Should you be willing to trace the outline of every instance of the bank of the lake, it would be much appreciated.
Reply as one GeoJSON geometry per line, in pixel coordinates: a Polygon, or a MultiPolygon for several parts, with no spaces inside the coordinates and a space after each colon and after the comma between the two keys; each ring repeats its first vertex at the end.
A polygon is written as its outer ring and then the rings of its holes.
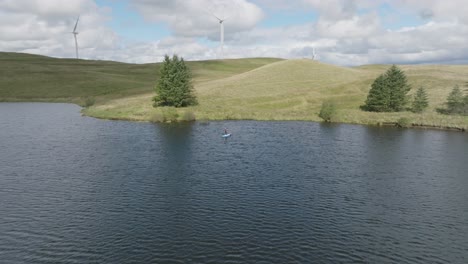
{"type": "Polygon", "coordinates": [[[195,78],[194,88],[199,102],[198,106],[183,109],[167,108],[154,109],[151,102],[154,92],[110,100],[83,111],[86,115],[102,118],[147,121],[160,121],[166,119],[176,119],[183,120],[187,117],[194,117],[199,120],[220,120],[321,121],[318,115],[323,101],[333,101],[338,109],[333,122],[372,125],[398,124],[409,126],[444,129],[448,128],[463,131],[468,128],[468,116],[443,115],[437,112],[436,108],[443,108],[447,96],[454,85],[468,83],[468,66],[422,66],[406,65],[400,67],[407,73],[409,82],[413,88],[409,95],[412,96],[418,86],[426,87],[430,107],[423,113],[419,114],[410,112],[384,113],[364,112],[360,108],[366,99],[370,85],[385,67],[380,65],[354,68],[341,67],[305,59],[301,60],[287,60],[272,62],[249,71],[218,79],[199,81],[195,78]]]}
{"type": "MultiPolygon", "coordinates": [[[[216,113],[206,109],[202,106],[182,108],[173,108],[169,107],[161,108],[153,108],[151,104],[151,94],[117,100],[108,104],[98,105],[81,109],[84,115],[101,119],[134,121],[147,122],[154,122],[175,121],[179,122],[196,120],[207,121],[236,120],[277,121],[304,121],[323,122],[318,116],[318,111],[310,113],[286,112],[277,112],[273,111],[266,113],[253,112],[249,108],[243,109],[242,113],[230,111],[228,106],[216,113]]],[[[333,123],[341,123],[380,126],[402,126],[410,128],[431,129],[454,130],[463,132],[468,130],[468,117],[464,116],[450,115],[443,115],[433,111],[428,111],[419,114],[410,112],[390,113],[365,112],[357,109],[339,109],[333,123]],[[405,123],[401,124],[404,118],[405,123]]]]}
{"type": "Polygon", "coordinates": [[[153,109],[151,99],[154,95],[154,87],[159,77],[159,64],[132,64],[104,61],[93,61],[55,58],[26,54],[0,52],[0,70],[6,74],[0,79],[0,101],[22,101],[67,102],[84,105],[91,101],[92,106],[83,110],[83,114],[97,118],[139,121],[158,121],[166,119],[227,120],[289,120],[322,121],[318,116],[323,101],[332,100],[337,106],[338,112],[334,122],[373,125],[380,125],[400,123],[413,124],[418,127],[468,129],[468,117],[441,115],[435,109],[443,107],[447,96],[455,85],[464,86],[468,81],[468,65],[401,65],[408,78],[408,82],[412,87],[411,96],[420,85],[426,88],[430,106],[422,115],[409,112],[393,113],[373,113],[361,111],[359,107],[364,103],[371,84],[376,77],[387,69],[390,65],[370,65],[358,67],[342,67],[305,59],[297,60],[285,60],[270,58],[254,58],[246,59],[187,62],[193,74],[194,89],[200,105],[184,109],[153,109]]]}

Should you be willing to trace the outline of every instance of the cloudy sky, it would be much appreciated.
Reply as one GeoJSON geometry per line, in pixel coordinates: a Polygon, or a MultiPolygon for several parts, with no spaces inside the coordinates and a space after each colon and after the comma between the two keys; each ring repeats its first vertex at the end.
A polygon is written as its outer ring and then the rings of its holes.
{"type": "Polygon", "coordinates": [[[165,54],[177,54],[188,60],[217,59],[220,55],[219,47],[220,27],[216,17],[226,18],[224,58],[257,57],[310,58],[315,48],[319,59],[324,62],[342,65],[356,65],[382,63],[435,63],[458,64],[468,62],[468,3],[464,0],[268,0],[26,0],[0,0],[0,51],[23,52],[59,57],[75,57],[74,42],[71,32],[77,18],[80,14],[78,42],[80,47],[80,57],[88,59],[98,59],[140,63],[161,61],[165,54]]]}

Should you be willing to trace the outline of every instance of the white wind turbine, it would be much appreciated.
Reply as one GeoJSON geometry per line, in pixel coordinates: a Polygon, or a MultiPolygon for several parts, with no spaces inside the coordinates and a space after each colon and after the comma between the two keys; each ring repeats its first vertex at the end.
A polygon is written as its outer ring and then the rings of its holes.
{"type": "Polygon", "coordinates": [[[222,19],[213,14],[213,16],[217,19],[218,19],[220,26],[220,59],[223,59],[224,57],[224,21],[228,18],[224,18],[222,19]]]}
{"type": "Polygon", "coordinates": [[[315,60],[316,60],[317,56],[315,49],[316,48],[313,48],[312,55],[312,59],[315,60]]]}
{"type": "Polygon", "coordinates": [[[78,15],[78,17],[75,24],[73,31],[74,32],[70,32],[74,35],[75,45],[76,52],[76,56],[77,60],[79,58],[78,49],[77,35],[80,33],[76,31],[77,29],[78,24],[79,20],[80,17],[78,15]]]}

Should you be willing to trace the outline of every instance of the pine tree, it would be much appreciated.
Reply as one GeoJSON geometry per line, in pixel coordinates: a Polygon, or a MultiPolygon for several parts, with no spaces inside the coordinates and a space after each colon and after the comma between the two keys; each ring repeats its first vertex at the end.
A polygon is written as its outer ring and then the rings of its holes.
{"type": "Polygon", "coordinates": [[[428,106],[428,101],[427,94],[424,88],[422,87],[420,87],[417,91],[414,98],[412,105],[412,111],[416,113],[420,113],[424,111],[428,106]]]}
{"type": "Polygon", "coordinates": [[[162,106],[168,106],[183,107],[197,104],[197,101],[193,93],[193,87],[191,81],[191,74],[190,70],[186,65],[183,59],[175,55],[171,58],[166,54],[160,70],[160,78],[155,89],[157,95],[153,99],[154,102],[153,107],[162,106]]]}
{"type": "Polygon", "coordinates": [[[365,104],[363,108],[368,111],[383,112],[393,112],[402,111],[407,103],[407,94],[411,88],[407,83],[406,75],[397,66],[393,65],[385,74],[379,76],[372,85],[365,104]]]}
{"type": "Polygon", "coordinates": [[[378,112],[382,112],[389,111],[389,93],[388,88],[385,81],[386,76],[382,74],[374,81],[369,92],[364,108],[368,111],[378,112]]]}
{"type": "Polygon", "coordinates": [[[450,114],[458,114],[463,112],[464,104],[464,99],[463,94],[458,85],[455,85],[450,94],[448,95],[446,104],[447,106],[447,112],[450,114]]]}
{"type": "Polygon", "coordinates": [[[404,110],[405,106],[407,103],[407,93],[410,91],[411,87],[407,84],[407,80],[406,76],[403,71],[402,71],[394,64],[386,73],[386,82],[389,88],[390,98],[389,107],[390,111],[398,112],[404,110]]]}

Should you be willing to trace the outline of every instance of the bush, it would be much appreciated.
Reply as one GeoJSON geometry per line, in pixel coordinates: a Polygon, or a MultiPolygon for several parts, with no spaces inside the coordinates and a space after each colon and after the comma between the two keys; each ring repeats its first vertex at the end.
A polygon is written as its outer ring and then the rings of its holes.
{"type": "Polygon", "coordinates": [[[405,117],[401,117],[403,118],[399,118],[397,122],[397,126],[399,127],[406,128],[411,126],[412,125],[410,119],[405,117]]]}
{"type": "Polygon", "coordinates": [[[95,103],[95,98],[93,97],[86,97],[84,101],[84,105],[86,108],[89,107],[93,106],[95,103]]]}
{"type": "Polygon", "coordinates": [[[319,117],[323,119],[326,122],[332,122],[335,118],[337,113],[336,104],[330,101],[325,101],[327,102],[323,102],[320,110],[319,117]]]}

